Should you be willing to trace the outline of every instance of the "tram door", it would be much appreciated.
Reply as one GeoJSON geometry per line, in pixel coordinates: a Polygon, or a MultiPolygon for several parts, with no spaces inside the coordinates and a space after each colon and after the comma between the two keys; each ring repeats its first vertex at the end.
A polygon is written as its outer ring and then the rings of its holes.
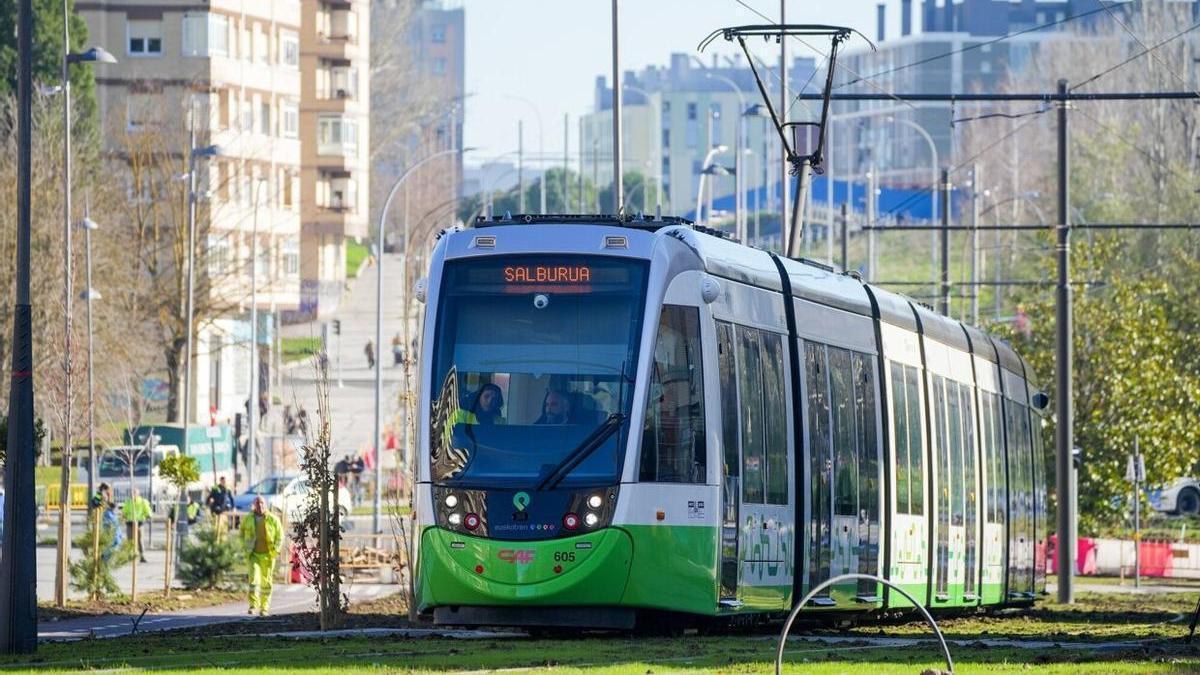
{"type": "Polygon", "coordinates": [[[723,401],[722,406],[725,453],[721,591],[724,600],[736,577],[736,603],[751,609],[786,609],[790,600],[794,554],[794,528],[791,504],[792,483],[788,439],[788,394],[785,377],[787,358],[784,339],[780,334],[741,326],[717,325],[723,401]],[[736,391],[736,408],[730,405],[733,395],[736,391]],[[726,377],[736,381],[736,386],[728,385],[726,377]]]}

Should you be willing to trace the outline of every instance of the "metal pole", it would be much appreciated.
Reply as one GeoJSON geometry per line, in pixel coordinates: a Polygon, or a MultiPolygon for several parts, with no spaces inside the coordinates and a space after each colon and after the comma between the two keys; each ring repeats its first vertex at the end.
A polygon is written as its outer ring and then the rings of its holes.
{"type": "MultiPolygon", "coordinates": [[[[92,267],[91,228],[87,227],[84,231],[85,239],[85,258],[87,293],[86,310],[86,318],[88,342],[87,350],[88,358],[87,366],[88,394],[88,494],[89,501],[95,490],[95,480],[97,473],[95,453],[94,386],[94,368],[93,364],[94,344],[93,318],[92,307],[94,292],[92,281],[92,267]]],[[[85,205],[85,219],[89,216],[90,209],[85,205]]]]}
{"type": "Polygon", "coordinates": [[[526,214],[525,187],[523,167],[523,160],[524,156],[523,149],[523,120],[518,120],[518,148],[517,157],[518,165],[517,169],[518,173],[518,211],[522,214],[526,214]]]}
{"type": "MultiPolygon", "coordinates": [[[[568,176],[569,170],[569,113],[564,113],[563,120],[564,120],[563,135],[564,144],[563,149],[563,157],[562,194],[562,212],[567,213],[570,211],[569,202],[569,180],[568,176]]],[[[407,259],[408,246],[406,241],[405,251],[407,259]]]]}
{"type": "MultiPolygon", "coordinates": [[[[712,227],[713,195],[713,184],[715,180],[715,174],[714,174],[705,181],[702,175],[701,182],[705,189],[705,216],[703,222],[708,226],[712,227]]],[[[706,143],[709,148],[709,157],[713,157],[714,120],[717,116],[710,110],[707,116],[707,130],[706,143]]],[[[702,172],[708,170],[710,165],[708,157],[701,167],[702,172]]],[[[701,222],[698,211],[697,213],[697,223],[701,222]]]]}
{"type": "Polygon", "coordinates": [[[622,83],[620,67],[619,14],[619,0],[612,0],[612,55],[613,103],[612,107],[613,189],[613,214],[619,214],[624,202],[622,167],[622,83]]]}
{"type": "Polygon", "coordinates": [[[833,131],[835,118],[832,114],[832,105],[826,129],[826,139],[828,146],[825,159],[826,194],[827,216],[826,247],[828,265],[833,265],[833,237],[835,218],[833,205],[834,201],[834,179],[833,164],[836,154],[833,143],[834,135],[833,131]]]}
{"type": "MultiPolygon", "coordinates": [[[[790,194],[788,177],[791,168],[786,148],[781,147],[780,180],[781,206],[781,248],[785,255],[789,255],[790,235],[789,198],[790,194]]],[[[779,110],[780,122],[786,126],[789,119],[789,101],[787,55],[787,39],[780,39],[780,93],[779,110]]],[[[780,0],[780,25],[786,25],[786,0],[780,0]]]]}
{"type": "Polygon", "coordinates": [[[186,334],[186,342],[184,359],[183,416],[183,455],[190,456],[191,390],[192,357],[193,349],[194,294],[194,261],[197,199],[196,190],[196,159],[195,155],[196,143],[194,109],[190,111],[188,190],[189,211],[188,216],[188,239],[186,288],[187,287],[185,328],[186,334]]]}
{"type": "Polygon", "coordinates": [[[979,288],[976,284],[980,269],[980,262],[979,221],[980,211],[979,196],[981,189],[980,169],[978,163],[973,163],[971,170],[971,245],[970,278],[971,284],[970,293],[971,321],[973,325],[979,325],[980,317],[979,288]]]}
{"type": "Polygon", "coordinates": [[[32,98],[34,91],[32,82],[33,22],[32,0],[18,0],[17,25],[18,60],[17,165],[17,209],[15,291],[12,361],[8,417],[7,459],[4,480],[7,498],[4,519],[3,553],[0,557],[0,651],[11,654],[35,652],[37,643],[36,592],[36,555],[34,455],[35,451],[32,328],[30,294],[32,98]]]}
{"type": "Polygon", "coordinates": [[[73,264],[71,212],[71,90],[69,76],[70,37],[69,30],[70,7],[67,0],[63,0],[63,49],[61,59],[61,73],[63,93],[63,190],[64,194],[63,213],[64,240],[63,245],[64,273],[64,327],[63,366],[64,424],[60,482],[58,535],[56,563],[55,605],[64,608],[67,597],[68,569],[71,533],[70,510],[70,492],[72,452],[72,414],[73,410],[72,389],[73,264]]]}
{"type": "Polygon", "coordinates": [[[942,199],[940,242],[940,288],[939,293],[941,314],[948,316],[950,312],[949,242],[949,231],[950,193],[951,188],[949,180],[949,169],[942,169],[940,183],[942,199]]]}
{"type": "Polygon", "coordinates": [[[1134,524],[1134,542],[1135,546],[1134,567],[1134,574],[1135,588],[1140,588],[1140,545],[1141,541],[1140,532],[1140,476],[1141,460],[1138,436],[1135,435],[1134,452],[1133,514],[1134,524]]]}
{"type": "Polygon", "coordinates": [[[1058,80],[1059,101],[1057,138],[1058,170],[1058,227],[1056,248],[1058,268],[1058,283],[1056,291],[1056,394],[1057,491],[1059,496],[1058,523],[1058,599],[1060,603],[1074,603],[1073,587],[1075,542],[1072,536],[1072,525],[1075,520],[1074,505],[1070,498],[1070,475],[1073,441],[1072,344],[1073,337],[1072,314],[1072,291],[1070,282],[1069,165],[1068,139],[1069,133],[1066,96],[1068,92],[1066,80],[1058,80]]]}
{"type": "MultiPolygon", "coordinates": [[[[877,211],[876,198],[876,169],[873,164],[867,173],[866,220],[869,225],[874,225],[877,211]]],[[[874,230],[867,230],[867,280],[873,282],[876,278],[876,243],[874,230]]]]}
{"type": "Polygon", "coordinates": [[[250,317],[251,329],[250,352],[250,392],[248,410],[248,430],[246,468],[246,486],[254,486],[253,477],[257,447],[258,412],[260,391],[258,355],[257,270],[258,258],[258,211],[260,198],[259,193],[264,181],[260,179],[255,186],[252,231],[250,271],[251,279],[251,300],[250,317]]]}
{"type": "Polygon", "coordinates": [[[586,205],[584,175],[585,171],[584,164],[584,116],[581,115],[578,119],[578,132],[577,136],[578,152],[578,173],[577,180],[578,186],[577,195],[576,212],[583,214],[586,210],[586,205]]]}
{"type": "Polygon", "coordinates": [[[848,205],[844,200],[841,205],[841,264],[842,270],[846,270],[848,266],[848,205]]]}

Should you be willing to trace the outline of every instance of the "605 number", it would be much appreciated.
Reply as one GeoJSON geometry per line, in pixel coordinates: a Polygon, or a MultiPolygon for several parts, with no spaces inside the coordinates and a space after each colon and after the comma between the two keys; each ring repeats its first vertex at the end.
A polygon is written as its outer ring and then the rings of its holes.
{"type": "Polygon", "coordinates": [[[554,554],[554,560],[557,562],[575,562],[576,558],[576,555],[574,551],[570,551],[566,552],[562,551],[556,551],[554,554]]]}

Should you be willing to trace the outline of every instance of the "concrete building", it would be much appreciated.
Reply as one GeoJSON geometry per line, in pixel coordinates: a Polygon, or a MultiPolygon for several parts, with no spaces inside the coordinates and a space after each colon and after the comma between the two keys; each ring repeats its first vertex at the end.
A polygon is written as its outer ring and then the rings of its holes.
{"type": "MultiPolygon", "coordinates": [[[[254,273],[258,282],[260,373],[262,384],[268,384],[277,313],[300,305],[302,137],[300,123],[302,82],[301,43],[304,23],[301,3],[296,0],[213,0],[202,5],[176,0],[79,1],[75,6],[87,23],[92,41],[105,46],[119,58],[118,64],[96,66],[97,90],[105,151],[115,158],[128,158],[134,145],[157,143],[146,152],[184,159],[188,152],[188,130],[194,127],[198,146],[220,145],[220,156],[197,164],[199,255],[197,259],[197,307],[204,303],[213,310],[197,324],[192,399],[193,421],[207,422],[210,410],[223,419],[243,410],[250,387],[250,280],[254,273]],[[250,259],[255,228],[258,233],[258,260],[250,259]]],[[[132,165],[126,179],[130,201],[160,199],[178,175],[149,177],[134,185],[132,165]]]]}
{"type": "MultiPolygon", "coordinates": [[[[663,215],[693,215],[703,162],[710,148],[721,145],[728,148],[713,161],[733,169],[740,127],[744,183],[748,209],[778,209],[778,186],[781,160],[778,140],[768,120],[746,112],[762,101],[752,73],[742,60],[712,61],[711,65],[685,54],[673,54],[668,67],[651,66],[638,72],[625,72],[623,111],[623,162],[626,172],[638,171],[663,184],[662,209],[663,215]]],[[[604,76],[596,78],[594,111],[584,116],[580,167],[585,176],[601,187],[612,184],[612,88],[604,76]]],[[[794,90],[805,85],[810,92],[820,84],[814,76],[815,64],[811,58],[796,58],[788,74],[794,90]]],[[[733,175],[711,180],[716,210],[731,210],[736,187],[733,175]]],[[[659,203],[656,189],[652,195],[627,194],[627,208],[653,212],[659,203]]],[[[777,76],[760,68],[769,85],[777,85],[777,76]]],[[[806,111],[792,108],[792,119],[804,118],[806,111]]],[[[610,210],[610,205],[597,205],[602,212],[610,210]]]]}
{"type": "Polygon", "coordinates": [[[301,200],[302,234],[302,300],[298,318],[309,319],[327,316],[336,310],[346,278],[346,239],[368,236],[370,152],[370,6],[368,0],[301,0],[302,26],[299,45],[299,62],[303,75],[298,124],[302,140],[301,200]]]}

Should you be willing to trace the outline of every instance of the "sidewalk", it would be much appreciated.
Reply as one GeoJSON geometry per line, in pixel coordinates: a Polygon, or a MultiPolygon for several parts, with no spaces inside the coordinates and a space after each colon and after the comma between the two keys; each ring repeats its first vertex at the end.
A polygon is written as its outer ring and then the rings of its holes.
{"type": "MultiPolygon", "coordinates": [[[[137,624],[137,632],[151,632],[244,621],[263,621],[270,620],[248,615],[245,601],[221,605],[157,614],[148,614],[137,624]]],[[[40,623],[38,636],[40,641],[75,640],[90,638],[110,638],[132,634],[137,613],[125,615],[106,615],[40,623]]],[[[284,585],[276,583],[271,610],[272,616],[306,613],[315,611],[316,596],[313,590],[303,585],[284,585]]],[[[354,583],[343,587],[352,602],[361,602],[400,592],[398,585],[354,583]]]]}

